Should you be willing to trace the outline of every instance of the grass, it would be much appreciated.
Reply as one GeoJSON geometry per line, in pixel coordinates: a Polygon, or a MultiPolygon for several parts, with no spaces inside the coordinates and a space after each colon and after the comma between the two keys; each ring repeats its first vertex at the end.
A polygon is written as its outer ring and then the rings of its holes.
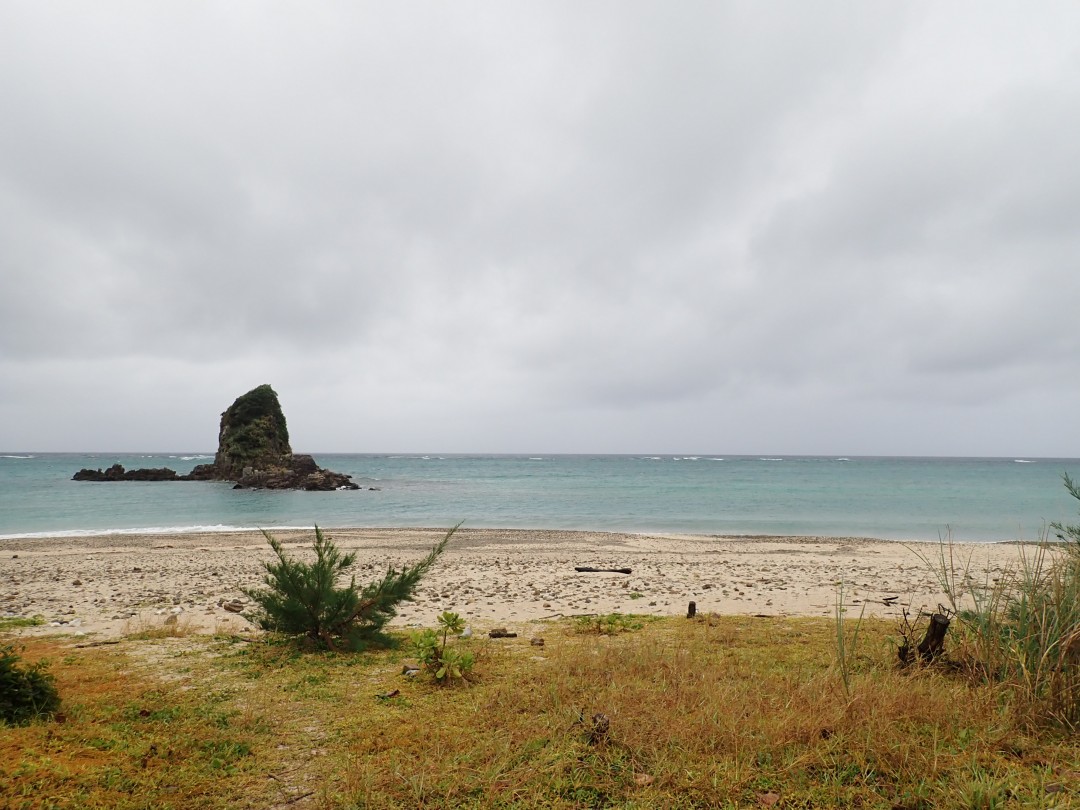
{"type": "Polygon", "coordinates": [[[35,616],[31,617],[0,617],[0,634],[11,630],[29,627],[40,626],[44,624],[44,618],[40,616],[35,616]]]}
{"type": "Polygon", "coordinates": [[[866,617],[857,646],[846,650],[847,694],[836,658],[836,624],[830,620],[704,616],[646,622],[630,616],[613,624],[640,625],[630,632],[583,631],[571,622],[541,626],[545,647],[531,647],[527,638],[461,640],[477,657],[473,683],[445,688],[426,676],[402,676],[407,647],[355,654],[304,651],[290,642],[191,635],[129,638],[117,646],[75,649],[74,640],[25,639],[25,661],[47,657],[64,701],[62,721],[0,729],[0,806],[15,808],[377,808],[456,807],[487,808],[671,807],[1048,808],[1080,805],[1080,742],[1055,726],[1032,726],[1018,693],[997,682],[978,682],[935,668],[897,668],[892,624],[866,617]],[[598,713],[611,722],[604,736],[592,734],[598,713]]]}
{"type": "Polygon", "coordinates": [[[936,560],[923,560],[934,569],[948,601],[947,611],[957,617],[959,645],[953,658],[973,682],[988,681],[1004,684],[1024,697],[1033,722],[1052,721],[1080,732],[1080,545],[1051,543],[1044,541],[1031,548],[1022,548],[1019,565],[992,579],[972,577],[971,559],[958,559],[951,543],[943,541],[936,560]]]}

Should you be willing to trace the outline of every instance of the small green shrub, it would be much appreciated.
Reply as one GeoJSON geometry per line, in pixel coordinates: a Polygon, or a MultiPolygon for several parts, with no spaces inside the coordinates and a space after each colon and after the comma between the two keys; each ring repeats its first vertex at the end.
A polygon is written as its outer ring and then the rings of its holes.
{"type": "Polygon", "coordinates": [[[466,680],[475,664],[475,658],[471,652],[447,646],[450,635],[459,636],[465,631],[465,620],[454,612],[444,612],[437,618],[440,630],[426,629],[414,635],[413,640],[414,649],[423,669],[431,673],[437,682],[446,684],[456,680],[466,680]]]}
{"type": "Polygon", "coordinates": [[[277,562],[264,562],[266,589],[242,589],[258,605],[253,619],[264,629],[291,635],[303,635],[330,649],[348,648],[359,649],[373,641],[383,640],[382,630],[393,617],[400,602],[410,600],[422,577],[433,565],[458,527],[456,525],[420,562],[398,571],[390,567],[382,578],[362,587],[358,586],[354,576],[346,587],[337,586],[337,579],[356,561],[356,552],[344,554],[316,526],[314,548],[316,559],[312,564],[287,558],[281,544],[267,532],[262,532],[277,555],[277,562]]]}
{"type": "Polygon", "coordinates": [[[56,713],[61,703],[52,675],[46,672],[46,666],[43,661],[29,667],[20,664],[20,659],[12,645],[0,646],[0,722],[15,725],[27,723],[39,717],[49,717],[56,713]]]}

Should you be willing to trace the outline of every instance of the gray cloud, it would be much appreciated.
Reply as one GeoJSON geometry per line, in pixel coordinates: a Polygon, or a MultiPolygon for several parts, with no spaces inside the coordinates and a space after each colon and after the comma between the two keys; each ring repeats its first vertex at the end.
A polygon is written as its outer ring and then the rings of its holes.
{"type": "Polygon", "coordinates": [[[1080,401],[1074,310],[1080,298],[1080,149],[1073,134],[1080,126],[1080,12],[1067,2],[1030,9],[968,5],[678,3],[417,4],[318,4],[300,11],[284,4],[7,4],[0,13],[0,445],[12,449],[199,448],[213,444],[217,414],[242,390],[268,380],[281,392],[298,447],[326,450],[794,452],[1080,455],[1065,426],[1080,401]]]}

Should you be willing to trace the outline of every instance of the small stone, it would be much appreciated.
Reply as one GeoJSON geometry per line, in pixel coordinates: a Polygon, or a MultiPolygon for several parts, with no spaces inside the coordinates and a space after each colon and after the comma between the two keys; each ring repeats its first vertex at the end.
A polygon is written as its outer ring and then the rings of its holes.
{"type": "Polygon", "coordinates": [[[540,637],[534,637],[530,639],[530,645],[538,647],[544,647],[545,643],[544,638],[540,637]]]}
{"type": "Polygon", "coordinates": [[[83,584],[81,580],[77,579],[76,579],[72,581],[72,585],[76,587],[78,587],[82,585],[83,584]]]}

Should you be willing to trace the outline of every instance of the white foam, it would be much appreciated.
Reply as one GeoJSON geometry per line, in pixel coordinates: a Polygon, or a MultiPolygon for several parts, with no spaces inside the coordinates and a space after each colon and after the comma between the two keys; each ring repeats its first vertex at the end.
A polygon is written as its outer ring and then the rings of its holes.
{"type": "Polygon", "coordinates": [[[773,457],[762,457],[758,459],[762,461],[778,462],[784,460],[783,458],[773,457]]]}
{"type": "Polygon", "coordinates": [[[15,459],[19,459],[24,460],[29,459],[33,459],[36,457],[32,455],[0,455],[0,458],[15,459]]]}
{"type": "MultiPolygon", "coordinates": [[[[215,533],[258,531],[266,527],[247,527],[216,524],[207,525],[113,529],[89,529],[67,530],[21,533],[0,535],[0,541],[5,540],[48,538],[65,538],[96,537],[112,535],[134,536],[141,535],[165,535],[215,533]]],[[[314,527],[300,526],[290,526],[286,527],[269,527],[277,529],[309,529],[314,527]]]]}
{"type": "Polygon", "coordinates": [[[1034,462],[1030,460],[1020,459],[1014,459],[1014,463],[1034,463],[1034,462]]]}
{"type": "Polygon", "coordinates": [[[179,456],[180,460],[190,461],[191,460],[198,460],[211,459],[215,457],[213,455],[201,454],[196,455],[186,456],[179,456]]]}

